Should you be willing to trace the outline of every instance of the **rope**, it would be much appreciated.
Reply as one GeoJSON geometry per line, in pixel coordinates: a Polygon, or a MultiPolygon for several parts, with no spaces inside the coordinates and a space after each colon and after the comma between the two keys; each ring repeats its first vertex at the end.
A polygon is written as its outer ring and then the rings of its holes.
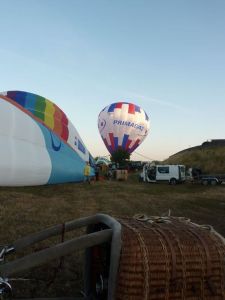
{"type": "MultiPolygon", "coordinates": [[[[60,257],[60,259],[58,265],[54,270],[54,272],[51,280],[48,282],[47,287],[48,288],[53,284],[56,278],[56,276],[59,272],[60,271],[62,270],[64,262],[64,257],[60,257]]],[[[63,243],[65,239],[65,223],[62,223],[61,238],[61,243],[63,243]]]]}

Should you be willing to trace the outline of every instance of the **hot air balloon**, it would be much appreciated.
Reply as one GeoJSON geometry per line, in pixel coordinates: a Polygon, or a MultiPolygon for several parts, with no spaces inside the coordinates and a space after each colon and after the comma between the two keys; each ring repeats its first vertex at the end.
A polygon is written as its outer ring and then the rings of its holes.
{"type": "MultiPolygon", "coordinates": [[[[64,112],[55,104],[46,98],[30,93],[19,91],[9,91],[0,94],[0,186],[24,186],[48,184],[83,181],[83,169],[87,161],[92,163],[93,159],[74,126],[68,119],[64,112]]],[[[92,169],[92,176],[94,174],[92,169]]]]}
{"type": "Polygon", "coordinates": [[[100,113],[98,119],[98,128],[102,138],[110,154],[112,154],[119,148],[125,150],[131,154],[142,142],[148,134],[150,125],[148,116],[144,110],[138,106],[134,104],[125,102],[118,102],[110,105],[104,108],[100,113]]]}

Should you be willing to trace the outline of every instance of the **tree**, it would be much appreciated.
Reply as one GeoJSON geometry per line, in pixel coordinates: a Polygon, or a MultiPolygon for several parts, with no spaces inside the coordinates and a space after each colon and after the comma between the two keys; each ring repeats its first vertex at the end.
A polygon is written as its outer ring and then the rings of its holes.
{"type": "Polygon", "coordinates": [[[113,152],[110,158],[112,162],[118,163],[120,165],[124,165],[128,159],[129,161],[130,159],[130,153],[127,151],[121,148],[118,148],[117,150],[113,152]]]}

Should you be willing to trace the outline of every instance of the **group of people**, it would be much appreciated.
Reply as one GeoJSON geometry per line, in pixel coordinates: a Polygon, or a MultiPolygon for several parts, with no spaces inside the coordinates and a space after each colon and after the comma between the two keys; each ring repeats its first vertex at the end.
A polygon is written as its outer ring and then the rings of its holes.
{"type": "MultiPolygon", "coordinates": [[[[84,168],[84,182],[88,182],[90,185],[91,181],[91,167],[89,162],[86,162],[86,164],[84,168]]],[[[99,174],[100,170],[99,166],[95,166],[95,178],[97,182],[99,179],[99,174]]]]}
{"type": "MultiPolygon", "coordinates": [[[[90,185],[91,181],[91,167],[89,162],[86,162],[86,164],[84,168],[84,182],[88,182],[90,185]]],[[[117,167],[113,165],[109,168],[108,166],[104,165],[103,164],[104,171],[102,168],[101,170],[104,175],[105,173],[105,177],[109,179],[110,180],[113,176],[113,172],[116,168],[117,167]]],[[[100,167],[101,166],[96,165],[95,168],[95,180],[98,181],[99,181],[100,167]]]]}

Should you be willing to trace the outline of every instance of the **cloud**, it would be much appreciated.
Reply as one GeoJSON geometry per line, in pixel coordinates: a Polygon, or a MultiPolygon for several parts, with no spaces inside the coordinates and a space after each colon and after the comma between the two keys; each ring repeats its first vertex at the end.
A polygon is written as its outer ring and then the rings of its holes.
{"type": "Polygon", "coordinates": [[[144,95],[138,93],[134,93],[132,92],[127,94],[130,96],[128,97],[132,98],[136,98],[144,102],[150,103],[154,103],[164,107],[166,107],[170,108],[174,110],[175,109],[180,111],[181,112],[188,114],[192,113],[191,112],[189,109],[183,106],[178,105],[173,103],[172,102],[159,99],[144,95]]]}

